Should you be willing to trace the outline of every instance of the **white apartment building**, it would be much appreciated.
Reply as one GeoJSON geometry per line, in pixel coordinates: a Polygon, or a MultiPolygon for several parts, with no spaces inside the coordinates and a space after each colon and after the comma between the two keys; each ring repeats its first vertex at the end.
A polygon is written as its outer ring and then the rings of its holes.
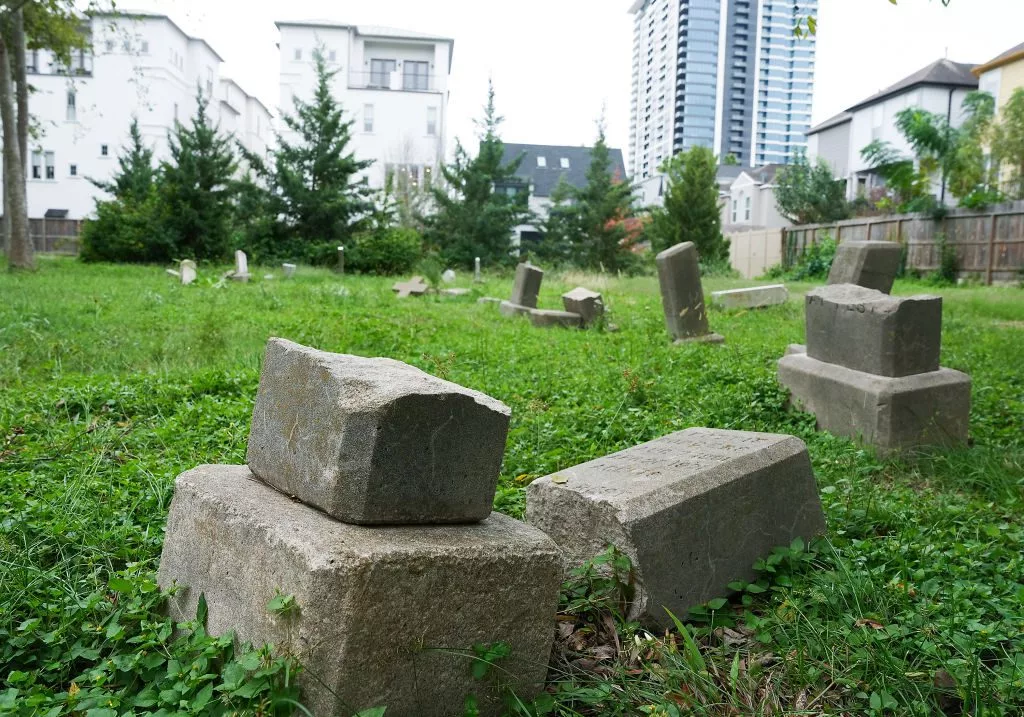
{"type": "Polygon", "coordinates": [[[165,14],[99,15],[84,21],[86,33],[91,33],[92,50],[77,53],[69,68],[58,65],[50,52],[43,50],[28,51],[29,82],[35,89],[29,101],[30,114],[38,121],[42,136],[30,138],[26,169],[29,217],[85,218],[94,212],[94,199],[103,193],[85,178],[107,179],[117,170],[117,157],[128,136],[131,118],[137,116],[145,142],[154,149],[156,162],[168,156],[167,135],[177,121],[187,123],[195,111],[197,86],[210,97],[210,116],[252,150],[264,153],[272,136],[270,113],[259,101],[220,74],[221,56],[204,40],[189,36],[165,14]]]}
{"type": "MultiPolygon", "coordinates": [[[[454,41],[450,39],[383,27],[347,25],[324,22],[280,22],[276,23],[280,31],[280,114],[292,114],[294,98],[310,101],[316,84],[313,54],[320,47],[334,75],[331,88],[333,96],[340,102],[346,118],[356,122],[352,127],[352,148],[357,159],[374,161],[365,173],[372,187],[382,188],[389,172],[399,181],[428,184],[444,159],[447,122],[448,86],[454,41]]],[[[280,130],[285,141],[293,138],[282,123],[280,130]]]]}

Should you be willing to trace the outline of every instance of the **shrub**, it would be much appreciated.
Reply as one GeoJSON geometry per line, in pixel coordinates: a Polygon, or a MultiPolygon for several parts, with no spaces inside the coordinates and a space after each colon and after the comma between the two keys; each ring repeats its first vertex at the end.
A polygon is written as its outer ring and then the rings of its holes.
{"type": "Polygon", "coordinates": [[[929,282],[938,285],[954,285],[957,281],[959,270],[959,263],[955,246],[949,242],[944,234],[938,234],[935,241],[939,255],[939,268],[929,276],[929,282]]]}
{"type": "Polygon", "coordinates": [[[423,255],[421,235],[413,229],[398,227],[378,231],[363,233],[356,236],[355,241],[350,253],[346,250],[346,262],[354,271],[373,274],[396,274],[408,272],[420,259],[423,255]]]}
{"type": "Polygon", "coordinates": [[[80,257],[83,261],[136,262],[165,262],[179,257],[174,256],[174,243],[161,229],[161,224],[158,220],[159,205],[156,194],[153,190],[144,201],[97,201],[96,206],[96,218],[87,220],[82,226],[80,257]]]}
{"type": "Polygon", "coordinates": [[[821,241],[811,245],[803,253],[796,257],[791,266],[787,269],[781,265],[772,266],[766,271],[765,278],[774,279],[784,278],[795,281],[824,278],[828,276],[835,257],[837,244],[831,237],[825,236],[821,241]]]}

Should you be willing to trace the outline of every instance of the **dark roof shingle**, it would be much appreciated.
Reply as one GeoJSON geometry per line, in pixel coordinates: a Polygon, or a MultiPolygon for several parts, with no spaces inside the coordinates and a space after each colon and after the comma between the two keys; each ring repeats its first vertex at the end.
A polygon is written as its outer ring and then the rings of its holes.
{"type": "Polygon", "coordinates": [[[922,85],[978,88],[978,79],[971,73],[975,65],[971,63],[959,63],[944,59],[940,59],[851,107],[847,111],[852,112],[867,106],[873,105],[883,100],[922,85]]]}
{"type": "MultiPolygon", "coordinates": [[[[570,185],[579,188],[586,186],[586,173],[590,165],[591,148],[583,147],[504,143],[504,151],[503,164],[507,164],[524,155],[516,175],[529,180],[533,186],[533,196],[549,197],[563,175],[570,185]],[[537,157],[543,157],[545,166],[539,166],[537,157]],[[563,159],[568,161],[568,168],[563,168],[562,163],[563,159]]],[[[613,175],[623,181],[627,180],[622,152],[618,149],[609,148],[613,175]]]]}

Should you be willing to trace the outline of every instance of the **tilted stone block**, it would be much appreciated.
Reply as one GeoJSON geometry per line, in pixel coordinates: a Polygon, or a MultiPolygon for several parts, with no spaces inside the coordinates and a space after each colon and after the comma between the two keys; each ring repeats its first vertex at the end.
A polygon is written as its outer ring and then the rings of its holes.
{"type": "Polygon", "coordinates": [[[713,292],[712,301],[715,306],[725,309],[754,308],[760,308],[787,303],[788,291],[783,284],[772,285],[713,292]]]}
{"type": "Polygon", "coordinates": [[[479,392],[437,378],[406,364],[386,358],[368,358],[323,352],[273,337],[268,343],[253,413],[247,460],[254,473],[270,485],[343,521],[362,524],[405,523],[452,523],[482,520],[490,513],[501,465],[511,410],[502,403],[479,392]]]}
{"type": "Polygon", "coordinates": [[[565,311],[532,309],[529,312],[531,322],[534,326],[541,327],[561,326],[572,328],[580,328],[583,324],[582,317],[578,314],[565,311]]]}
{"type": "Polygon", "coordinates": [[[532,308],[536,308],[539,292],[543,277],[543,270],[528,263],[522,263],[517,265],[512,295],[510,300],[511,304],[532,308]]]}
{"type": "Polygon", "coordinates": [[[930,372],[895,378],[879,376],[820,361],[802,353],[785,355],[778,363],[778,381],[791,392],[793,405],[815,415],[818,427],[837,435],[847,437],[875,447],[882,454],[931,446],[961,446],[967,443],[970,408],[971,377],[958,371],[942,368],[930,372]]]}
{"type": "Polygon", "coordinates": [[[898,243],[885,241],[844,241],[838,245],[827,283],[832,284],[854,284],[886,293],[890,293],[900,266],[902,250],[898,243]]]}
{"type": "Polygon", "coordinates": [[[684,242],[663,251],[657,255],[656,260],[664,314],[668,331],[676,340],[697,339],[709,335],[707,315],[701,283],[697,249],[692,242],[684,242]]]}
{"type": "Polygon", "coordinates": [[[294,501],[255,479],[246,466],[202,466],[178,476],[159,571],[160,586],[185,585],[170,601],[170,614],[177,620],[194,619],[200,594],[208,604],[207,630],[216,636],[233,630],[239,643],[273,644],[278,652],[294,654],[303,665],[300,681],[303,702],[315,715],[346,715],[375,706],[386,706],[388,714],[447,717],[461,712],[467,694],[477,694],[484,715],[504,714],[495,686],[471,676],[473,646],[506,643],[512,653],[493,672],[527,702],[539,692],[545,680],[562,573],[557,548],[541,531],[497,513],[472,525],[363,527],[341,523],[313,508],[294,501]],[[266,607],[278,593],[294,597],[296,610],[274,616],[266,607]]]}
{"type": "Polygon", "coordinates": [[[585,325],[590,325],[598,321],[603,317],[605,309],[601,294],[582,287],[577,287],[561,296],[565,311],[580,315],[585,325]]]}
{"type": "Polygon", "coordinates": [[[893,297],[879,291],[848,284],[840,284],[817,288],[807,293],[805,303],[807,353],[811,358],[880,376],[897,377],[939,370],[941,337],[942,299],[938,296],[893,297]]]}
{"type": "Polygon", "coordinates": [[[803,442],[793,436],[697,428],[679,432],[533,481],[527,489],[526,521],[546,532],[562,548],[566,569],[583,563],[613,544],[631,558],[639,584],[631,616],[665,627],[672,623],[664,607],[682,619],[689,609],[710,599],[728,594],[730,581],[754,579],[753,564],[778,546],[790,544],[795,537],[810,538],[824,531],[824,519],[807,450],[803,442]]]}
{"type": "Polygon", "coordinates": [[[499,306],[499,312],[504,316],[512,316],[529,315],[531,310],[530,307],[523,306],[507,301],[501,300],[499,306]]]}

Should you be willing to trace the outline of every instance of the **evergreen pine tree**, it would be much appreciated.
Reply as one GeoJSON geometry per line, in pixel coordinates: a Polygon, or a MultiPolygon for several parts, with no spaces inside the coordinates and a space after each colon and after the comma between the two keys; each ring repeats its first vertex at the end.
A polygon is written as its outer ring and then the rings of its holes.
{"type": "MultiPolygon", "coordinates": [[[[359,173],[371,165],[372,161],[357,160],[349,148],[354,120],[345,120],[343,108],[331,94],[330,83],[336,72],[329,70],[321,49],[316,49],[314,55],[317,84],[312,100],[308,102],[295,98],[293,114],[282,116],[285,126],[299,137],[291,142],[279,135],[268,182],[277,200],[276,208],[286,224],[284,232],[292,243],[327,245],[334,247],[345,244],[362,227],[373,208],[372,191],[359,173]]],[[[315,253],[315,247],[307,246],[307,255],[315,253]]]]}
{"type": "Polygon", "coordinates": [[[154,151],[144,144],[140,131],[137,117],[133,115],[129,131],[129,143],[124,146],[118,157],[118,170],[112,178],[106,181],[89,178],[90,182],[117,199],[125,201],[141,201],[148,197],[156,178],[156,170],[153,163],[154,151]]]}
{"type": "Polygon", "coordinates": [[[722,236],[717,181],[717,163],[713,152],[705,147],[694,147],[669,159],[662,168],[666,175],[667,186],[664,196],[664,205],[653,210],[650,231],[655,249],[659,251],[682,242],[694,242],[703,265],[727,262],[729,258],[729,242],[722,236]]]}
{"type": "Polygon", "coordinates": [[[522,158],[503,165],[504,147],[499,134],[499,127],[503,119],[495,110],[493,83],[489,82],[487,103],[485,107],[483,120],[477,123],[481,131],[478,156],[471,158],[457,140],[454,161],[441,169],[444,182],[432,190],[436,211],[426,222],[428,241],[440,249],[443,257],[449,264],[471,267],[477,255],[487,265],[510,263],[512,230],[530,215],[527,205],[527,185],[516,177],[522,158]]]}
{"type": "Polygon", "coordinates": [[[632,216],[634,200],[632,185],[613,174],[611,155],[606,143],[603,119],[598,124],[598,138],[591,152],[586,185],[572,193],[580,231],[581,250],[579,258],[589,268],[613,272],[626,268],[631,256],[628,249],[621,242],[627,236],[623,220],[632,216]]]}
{"type": "Polygon", "coordinates": [[[209,101],[199,89],[197,93],[197,109],[189,127],[178,123],[168,137],[170,158],[161,165],[160,197],[162,205],[162,226],[173,245],[176,258],[221,259],[229,254],[231,223],[233,208],[231,194],[236,164],[230,138],[221,134],[207,113],[209,101]]]}

